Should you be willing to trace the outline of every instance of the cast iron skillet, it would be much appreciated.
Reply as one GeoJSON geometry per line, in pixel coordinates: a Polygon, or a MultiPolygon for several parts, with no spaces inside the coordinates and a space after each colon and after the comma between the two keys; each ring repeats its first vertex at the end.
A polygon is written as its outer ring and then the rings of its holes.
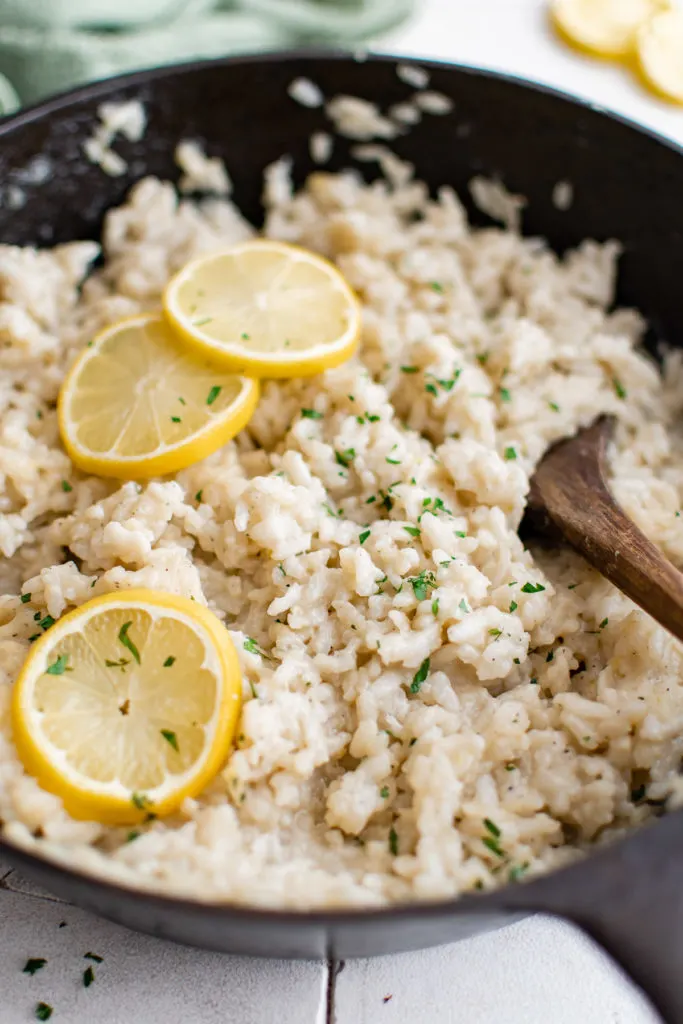
{"type": "MultiPolygon", "coordinates": [[[[261,170],[272,160],[291,153],[299,182],[312,167],[308,154],[308,135],[325,127],[322,112],[301,107],[286,96],[287,85],[298,75],[310,76],[330,96],[343,92],[370,98],[384,107],[405,97],[409,89],[396,77],[394,60],[377,58],[360,61],[341,56],[296,54],[209,62],[146,72],[87,87],[17,115],[0,126],[0,187],[17,183],[29,201],[20,209],[0,208],[0,241],[43,245],[97,236],[106,209],[122,200],[130,184],[146,173],[176,178],[172,152],[180,137],[205,139],[210,153],[226,157],[240,207],[252,220],[260,217],[261,170]],[[110,179],[83,158],[82,141],[91,133],[101,100],[138,98],[146,104],[150,124],[141,143],[117,145],[130,162],[127,175],[110,179]],[[25,170],[38,152],[52,160],[55,174],[43,184],[32,184],[25,170]]],[[[260,911],[161,897],[99,881],[0,842],[0,854],[47,887],[76,904],[140,931],[213,950],[272,957],[350,957],[390,953],[448,942],[500,926],[528,912],[541,911],[566,916],[603,944],[642,986],[671,1024],[683,1022],[683,814],[679,811],[578,864],[535,881],[453,901],[365,911],[302,913],[260,911]]],[[[524,230],[543,235],[560,251],[588,237],[620,239],[624,243],[619,302],[636,304],[650,319],[653,336],[683,347],[681,288],[683,269],[683,151],[626,123],[560,95],[507,77],[434,63],[430,68],[433,86],[452,97],[457,107],[449,117],[429,117],[394,145],[399,154],[413,161],[432,189],[449,182],[464,196],[473,172],[499,176],[508,186],[530,198],[524,230]],[[573,183],[576,197],[569,213],[558,212],[550,198],[559,179],[573,183]]],[[[349,164],[348,146],[337,142],[332,168],[349,164]]]]}

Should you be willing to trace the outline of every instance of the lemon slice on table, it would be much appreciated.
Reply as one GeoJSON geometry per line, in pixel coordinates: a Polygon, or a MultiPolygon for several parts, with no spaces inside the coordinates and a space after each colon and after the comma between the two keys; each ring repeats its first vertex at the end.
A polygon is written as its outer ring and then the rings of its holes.
{"type": "Polygon", "coordinates": [[[670,0],[552,0],[550,11],[554,26],[567,41],[580,49],[600,56],[618,58],[632,53],[639,28],[654,15],[671,7],[670,0]]]}
{"type": "Polygon", "coordinates": [[[63,384],[58,401],[59,428],[64,446],[75,465],[87,472],[132,480],[175,472],[205,458],[235,436],[249,420],[258,401],[259,387],[256,380],[232,374],[185,350],[161,317],[146,314],[119,322],[103,330],[79,356],[63,384]]]}
{"type": "Polygon", "coordinates": [[[637,42],[637,56],[639,69],[646,84],[662,97],[683,105],[683,10],[678,8],[658,14],[640,29],[637,42]]]}
{"type": "Polygon", "coordinates": [[[274,241],[254,240],[225,251],[204,256],[190,263],[171,280],[164,295],[164,310],[170,324],[196,352],[210,355],[235,371],[262,377],[289,377],[314,374],[344,362],[353,354],[359,340],[361,321],[359,304],[348,284],[333,264],[306,249],[274,241]]]}
{"type": "Polygon", "coordinates": [[[196,796],[222,767],[229,752],[241,704],[241,678],[237,656],[228,631],[210,611],[186,598],[147,590],[132,590],[96,598],[58,620],[33,646],[13,690],[12,714],[15,746],[25,767],[42,787],[62,798],[66,810],[75,818],[114,824],[128,824],[175,811],[186,797],[196,796]]]}

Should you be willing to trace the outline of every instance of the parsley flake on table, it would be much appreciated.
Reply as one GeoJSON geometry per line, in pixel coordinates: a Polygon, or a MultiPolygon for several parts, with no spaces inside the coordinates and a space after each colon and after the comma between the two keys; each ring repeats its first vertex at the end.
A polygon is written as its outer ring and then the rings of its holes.
{"type": "Polygon", "coordinates": [[[47,958],[29,958],[26,962],[21,972],[31,976],[35,975],[40,970],[48,963],[47,958]]]}
{"type": "Polygon", "coordinates": [[[45,1021],[49,1020],[53,1013],[53,1007],[43,1002],[39,1002],[35,1008],[35,1019],[39,1021],[45,1021]]]}
{"type": "Polygon", "coordinates": [[[95,978],[93,968],[89,965],[83,973],[83,986],[87,989],[94,982],[95,978]]]}
{"type": "Polygon", "coordinates": [[[424,659],[414,676],[410,688],[410,692],[414,694],[419,692],[422,685],[429,676],[430,668],[430,657],[424,659]]]}
{"type": "Polygon", "coordinates": [[[128,631],[132,625],[132,621],[125,622],[120,629],[118,635],[119,642],[128,650],[129,650],[135,660],[140,666],[141,660],[139,652],[136,646],[132,640],[128,635],[128,631]]]}
{"type": "Polygon", "coordinates": [[[91,952],[87,952],[84,954],[84,958],[94,961],[96,963],[102,963],[104,958],[98,955],[91,952]]]}

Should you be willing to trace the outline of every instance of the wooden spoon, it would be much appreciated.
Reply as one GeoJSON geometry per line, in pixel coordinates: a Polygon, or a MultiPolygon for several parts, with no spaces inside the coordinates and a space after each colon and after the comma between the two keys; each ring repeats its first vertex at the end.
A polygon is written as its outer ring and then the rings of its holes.
{"type": "Polygon", "coordinates": [[[683,640],[683,576],[645,536],[619,506],[610,492],[605,476],[605,458],[607,446],[612,437],[615,421],[613,417],[603,416],[571,439],[558,442],[546,452],[532,479],[524,527],[556,541],[565,540],[604,576],[676,637],[683,640]]]}

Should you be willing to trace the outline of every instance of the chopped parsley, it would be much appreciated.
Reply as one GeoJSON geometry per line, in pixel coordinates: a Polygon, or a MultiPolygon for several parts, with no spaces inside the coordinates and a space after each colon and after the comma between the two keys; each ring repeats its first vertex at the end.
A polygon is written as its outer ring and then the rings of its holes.
{"type": "Polygon", "coordinates": [[[125,671],[125,667],[130,663],[129,659],[122,658],[117,661],[105,659],[105,667],[111,667],[120,668],[123,673],[125,671]]]}
{"type": "Polygon", "coordinates": [[[36,1006],[35,1011],[35,1018],[39,1021],[48,1021],[52,1015],[53,1011],[52,1006],[43,1002],[39,1002],[36,1006]]]}
{"type": "Polygon", "coordinates": [[[394,828],[392,827],[389,833],[389,838],[388,840],[390,853],[395,856],[398,855],[398,836],[394,828]]]}
{"type": "Polygon", "coordinates": [[[534,594],[542,592],[546,589],[544,585],[538,584],[534,584],[530,582],[526,582],[521,589],[522,592],[528,594],[534,594]]]}
{"type": "Polygon", "coordinates": [[[32,595],[30,593],[26,593],[21,595],[20,599],[21,603],[25,604],[29,602],[30,602],[31,598],[32,595]]]}
{"type": "Polygon", "coordinates": [[[139,810],[144,810],[152,805],[146,794],[134,792],[131,797],[131,801],[134,807],[139,810]]]}
{"type": "Polygon", "coordinates": [[[163,665],[164,668],[170,667],[174,664],[176,660],[175,656],[168,656],[164,662],[163,665]]]}
{"type": "Polygon", "coordinates": [[[413,365],[408,365],[406,366],[401,366],[400,368],[402,373],[409,374],[414,374],[418,373],[418,367],[413,365]]]}
{"type": "Polygon", "coordinates": [[[511,763],[507,763],[505,767],[505,770],[509,772],[516,770],[516,765],[511,763]]]}
{"type": "Polygon", "coordinates": [[[365,503],[368,504],[372,504],[372,503],[376,502],[377,498],[374,494],[367,499],[365,503]]]}
{"type": "Polygon", "coordinates": [[[359,542],[362,546],[371,534],[370,529],[363,531],[359,536],[359,542]]]}
{"type": "Polygon", "coordinates": [[[627,391],[622,384],[617,378],[613,378],[613,384],[614,390],[618,398],[622,400],[626,399],[628,395],[627,391]]]}
{"type": "Polygon", "coordinates": [[[387,456],[385,459],[386,463],[390,464],[391,465],[397,465],[401,464],[401,460],[393,459],[387,456]]]}
{"type": "Polygon", "coordinates": [[[504,857],[504,853],[496,839],[490,836],[487,836],[482,839],[483,844],[498,857],[502,858],[504,857]]]}
{"type": "Polygon", "coordinates": [[[434,281],[429,284],[432,290],[440,294],[442,294],[444,290],[443,286],[440,282],[434,281]]]}
{"type": "Polygon", "coordinates": [[[119,631],[118,638],[120,643],[128,650],[129,650],[135,660],[140,666],[141,660],[139,652],[135,644],[128,635],[128,631],[132,625],[132,621],[128,621],[122,625],[119,631]]]}
{"type": "Polygon", "coordinates": [[[505,448],[504,453],[504,458],[509,461],[517,459],[517,453],[515,448],[511,446],[505,448]]]}
{"type": "Polygon", "coordinates": [[[179,395],[178,400],[184,407],[186,404],[186,403],[185,399],[181,396],[180,397],[179,395]]]}
{"type": "Polygon", "coordinates": [[[241,335],[241,339],[244,340],[248,340],[250,339],[250,335],[248,333],[244,332],[242,332],[241,335]]]}
{"type": "Polygon", "coordinates": [[[179,752],[179,747],[177,737],[175,732],[165,729],[160,730],[161,735],[170,745],[176,752],[179,752]]]}
{"type": "Polygon", "coordinates": [[[502,401],[507,403],[511,401],[511,395],[510,390],[502,386],[499,393],[502,401]]]}
{"type": "Polygon", "coordinates": [[[421,537],[421,531],[419,528],[411,526],[404,526],[403,529],[410,535],[414,537],[421,537]]]}
{"type": "Polygon", "coordinates": [[[40,620],[39,624],[43,630],[47,630],[53,625],[55,621],[53,617],[48,615],[40,620]]]}
{"type": "Polygon", "coordinates": [[[607,626],[609,621],[607,617],[603,619],[599,625],[599,629],[602,630],[607,626]]]}
{"type": "Polygon", "coordinates": [[[459,609],[464,613],[469,613],[471,610],[466,600],[463,597],[459,603],[459,609]]]}
{"type": "Polygon", "coordinates": [[[485,818],[483,822],[485,828],[496,838],[500,838],[501,834],[501,830],[490,818],[485,818]]]}
{"type": "Polygon", "coordinates": [[[415,577],[409,578],[405,581],[411,584],[415,595],[418,601],[422,601],[427,598],[429,590],[434,588],[436,584],[434,573],[428,570],[425,570],[415,577]]]}
{"type": "Polygon", "coordinates": [[[509,881],[514,882],[518,881],[528,869],[528,864],[523,864],[521,865],[517,865],[512,867],[509,872],[509,881]]]}
{"type": "Polygon", "coordinates": [[[327,512],[331,516],[335,518],[343,518],[341,511],[336,511],[327,503],[323,503],[323,507],[327,512]]]}
{"type": "Polygon", "coordinates": [[[213,317],[205,317],[205,318],[198,320],[193,321],[193,325],[198,327],[203,326],[213,321],[213,317]]]}
{"type": "Polygon", "coordinates": [[[427,383],[425,386],[425,391],[431,394],[436,397],[439,394],[435,385],[431,383],[427,383]]]}
{"type": "Polygon", "coordinates": [[[380,791],[380,795],[383,799],[387,799],[389,796],[389,788],[388,786],[384,786],[380,791]]]}
{"type": "Polygon", "coordinates": [[[518,607],[518,606],[517,602],[513,601],[510,604],[509,611],[510,613],[514,613],[518,607]]]}
{"type": "Polygon", "coordinates": [[[133,830],[128,833],[126,839],[126,843],[131,842],[138,838],[141,834],[138,830],[133,830]]]}
{"type": "Polygon", "coordinates": [[[478,363],[482,366],[486,364],[491,354],[487,351],[483,353],[477,354],[476,358],[478,363]]]}
{"type": "Polygon", "coordinates": [[[85,959],[89,959],[96,963],[103,963],[103,957],[98,955],[91,952],[87,952],[84,956],[85,959]]]}
{"type": "Polygon", "coordinates": [[[439,599],[435,598],[432,602],[431,607],[432,614],[436,617],[439,611],[439,599]]]}
{"type": "Polygon", "coordinates": [[[546,658],[546,663],[549,663],[553,661],[554,657],[554,651],[551,650],[547,655],[546,658]]]}
{"type": "Polygon", "coordinates": [[[214,384],[211,388],[207,396],[206,403],[208,405],[212,405],[218,397],[223,387],[214,384]]]}
{"type": "Polygon", "coordinates": [[[335,451],[335,459],[337,463],[343,467],[348,468],[350,464],[356,456],[355,448],[349,448],[342,451],[335,451]]]}
{"type": "Polygon", "coordinates": [[[410,688],[410,692],[414,694],[419,692],[423,683],[428,677],[430,670],[430,657],[424,659],[414,676],[410,688]]]}
{"type": "Polygon", "coordinates": [[[83,973],[83,984],[86,989],[94,982],[94,972],[92,966],[88,966],[83,973]]]}
{"type": "Polygon", "coordinates": [[[26,962],[22,970],[23,973],[33,976],[47,964],[47,959],[43,958],[29,958],[26,962]]]}
{"type": "Polygon", "coordinates": [[[556,403],[554,401],[550,401],[548,404],[550,409],[555,412],[558,413],[560,412],[560,406],[556,403]]]}
{"type": "Polygon", "coordinates": [[[319,420],[323,418],[323,414],[314,409],[306,408],[302,408],[301,413],[302,417],[314,420],[319,420]]]}
{"type": "Polygon", "coordinates": [[[69,654],[63,654],[58,656],[54,662],[46,668],[46,673],[51,675],[58,676],[64,674],[65,671],[69,671],[67,666],[69,658],[69,654]]]}
{"type": "Polygon", "coordinates": [[[200,489],[195,495],[195,500],[198,504],[202,502],[203,494],[203,489],[200,489]]]}
{"type": "Polygon", "coordinates": [[[175,423],[181,423],[182,421],[180,417],[176,416],[171,416],[171,421],[175,423]]]}
{"type": "Polygon", "coordinates": [[[249,637],[245,640],[243,644],[243,648],[248,652],[255,655],[262,656],[263,654],[258,644],[254,639],[249,637]]]}
{"type": "Polygon", "coordinates": [[[64,493],[70,493],[73,489],[72,485],[66,480],[61,480],[61,487],[64,493]]]}
{"type": "Polygon", "coordinates": [[[502,630],[498,628],[490,628],[488,631],[489,634],[497,639],[498,638],[502,635],[502,630]]]}

